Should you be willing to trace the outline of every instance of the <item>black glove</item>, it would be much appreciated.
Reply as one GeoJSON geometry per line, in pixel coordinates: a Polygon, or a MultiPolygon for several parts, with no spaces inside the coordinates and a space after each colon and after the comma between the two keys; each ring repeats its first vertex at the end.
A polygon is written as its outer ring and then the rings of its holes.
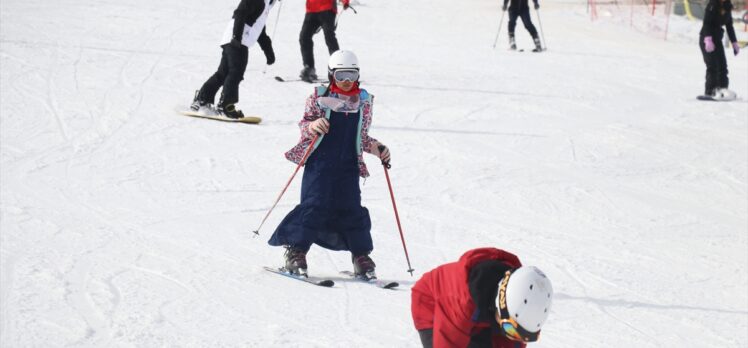
{"type": "Polygon", "coordinates": [[[233,37],[229,44],[234,47],[239,48],[242,46],[241,41],[233,37]]]}
{"type": "Polygon", "coordinates": [[[536,3],[535,2],[534,7],[537,11],[539,9],[539,5],[540,4],[536,3]]]}
{"type": "Polygon", "coordinates": [[[272,65],[275,61],[275,56],[272,47],[264,51],[265,52],[266,60],[267,65],[272,65]]]}
{"type": "Polygon", "coordinates": [[[507,5],[503,5],[502,8],[503,11],[506,11],[507,9],[507,5]]]}

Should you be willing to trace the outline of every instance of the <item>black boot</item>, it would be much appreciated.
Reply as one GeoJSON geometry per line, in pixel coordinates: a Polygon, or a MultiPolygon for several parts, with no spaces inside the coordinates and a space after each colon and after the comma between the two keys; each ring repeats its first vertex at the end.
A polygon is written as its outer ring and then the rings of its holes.
{"type": "Polygon", "coordinates": [[[543,50],[541,44],[540,39],[536,37],[537,38],[534,38],[535,49],[533,49],[533,52],[540,52],[543,50]]]}
{"type": "Polygon", "coordinates": [[[219,106],[217,110],[219,114],[220,114],[229,118],[234,119],[239,119],[244,117],[244,115],[242,111],[236,109],[235,104],[230,104],[226,105],[223,105],[219,106]]]}
{"type": "Polygon", "coordinates": [[[315,82],[318,78],[318,77],[314,68],[307,65],[305,65],[301,72],[299,76],[303,81],[311,83],[315,82]]]}
{"type": "Polygon", "coordinates": [[[299,275],[303,276],[307,276],[307,269],[306,252],[299,249],[294,248],[288,245],[284,254],[285,260],[285,267],[288,272],[299,275]]]}
{"type": "Polygon", "coordinates": [[[224,96],[221,92],[221,97],[217,110],[218,114],[225,116],[232,119],[239,119],[244,117],[243,111],[236,109],[235,103],[228,104],[224,102],[224,96]]]}
{"type": "Polygon", "coordinates": [[[515,50],[517,49],[515,39],[514,34],[509,34],[510,51],[511,50],[515,50]]]}
{"type": "Polygon", "coordinates": [[[375,268],[376,266],[373,260],[369,257],[367,252],[367,254],[359,255],[358,256],[354,255],[352,259],[354,270],[354,275],[361,278],[366,279],[376,279],[375,268]]]}

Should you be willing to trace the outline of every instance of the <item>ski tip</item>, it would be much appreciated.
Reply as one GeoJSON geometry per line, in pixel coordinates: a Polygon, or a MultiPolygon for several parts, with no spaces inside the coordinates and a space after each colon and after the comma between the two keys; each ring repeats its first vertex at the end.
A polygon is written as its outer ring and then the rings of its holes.
{"type": "Polygon", "coordinates": [[[334,285],[334,281],[330,280],[322,280],[316,283],[316,285],[317,285],[325,287],[333,287],[334,285]]]}
{"type": "Polygon", "coordinates": [[[399,283],[395,282],[391,282],[389,283],[384,285],[383,288],[386,289],[394,289],[398,287],[399,285],[399,283]]]}
{"type": "Polygon", "coordinates": [[[285,82],[285,81],[282,77],[278,76],[273,77],[276,78],[274,79],[280,82],[285,82]]]}

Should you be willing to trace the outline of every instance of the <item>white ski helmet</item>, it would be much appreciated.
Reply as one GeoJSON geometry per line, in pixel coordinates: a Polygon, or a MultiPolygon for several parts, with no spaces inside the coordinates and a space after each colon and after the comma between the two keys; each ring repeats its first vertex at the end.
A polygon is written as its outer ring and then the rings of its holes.
{"type": "Polygon", "coordinates": [[[512,331],[514,325],[514,335],[508,335],[524,341],[536,341],[540,331],[550,312],[553,295],[553,289],[550,281],[542,271],[532,266],[525,266],[517,269],[512,272],[507,272],[499,284],[499,293],[497,297],[497,318],[500,325],[505,324],[504,331],[512,331]]]}
{"type": "Polygon", "coordinates": [[[331,55],[328,62],[328,71],[331,72],[337,69],[359,69],[359,65],[358,60],[356,56],[352,51],[344,50],[338,50],[331,55]]]}

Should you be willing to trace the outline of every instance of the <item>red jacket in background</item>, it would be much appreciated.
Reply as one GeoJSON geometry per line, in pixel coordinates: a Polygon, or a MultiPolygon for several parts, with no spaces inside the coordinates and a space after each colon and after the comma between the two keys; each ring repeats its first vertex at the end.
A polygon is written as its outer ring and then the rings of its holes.
{"type": "MultiPolygon", "coordinates": [[[[334,14],[337,13],[337,6],[336,4],[337,0],[306,0],[306,13],[314,13],[332,10],[334,14]]],[[[343,3],[347,5],[350,0],[342,0],[343,3]]]]}
{"type": "MultiPolygon", "coordinates": [[[[497,260],[505,263],[513,268],[518,268],[522,265],[520,261],[514,254],[495,248],[482,248],[471,250],[462,255],[458,261],[442,265],[424,274],[416,283],[412,289],[412,297],[411,310],[416,330],[433,329],[433,348],[463,348],[468,346],[472,335],[490,326],[486,323],[476,323],[471,318],[476,309],[476,305],[471,296],[468,285],[468,280],[471,268],[478,263],[490,260],[497,260]]],[[[501,335],[493,335],[493,348],[524,348],[525,344],[511,340],[501,335]]]]}

